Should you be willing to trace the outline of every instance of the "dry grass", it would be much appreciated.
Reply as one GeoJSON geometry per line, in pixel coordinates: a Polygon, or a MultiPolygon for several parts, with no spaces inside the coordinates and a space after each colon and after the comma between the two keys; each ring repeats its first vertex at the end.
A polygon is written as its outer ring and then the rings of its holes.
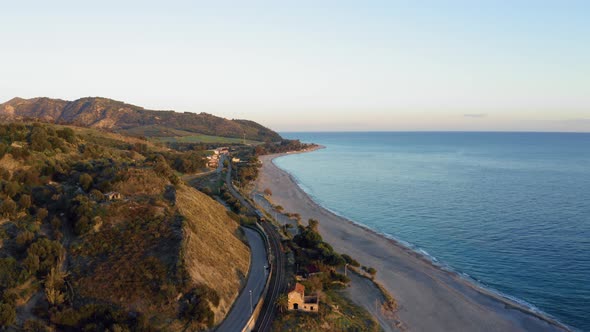
{"type": "Polygon", "coordinates": [[[7,170],[12,174],[15,170],[25,170],[31,167],[23,165],[20,161],[14,159],[11,154],[7,153],[0,160],[0,167],[2,167],[7,170]]]}
{"type": "Polygon", "coordinates": [[[195,283],[202,283],[216,290],[221,298],[219,307],[215,309],[215,321],[218,322],[226,315],[237,296],[249,268],[250,256],[248,247],[240,241],[236,234],[238,230],[238,224],[229,218],[224,207],[207,196],[192,188],[181,186],[177,191],[177,207],[186,220],[184,224],[184,242],[183,247],[185,264],[190,275],[195,283]]]}
{"type": "Polygon", "coordinates": [[[152,195],[160,195],[164,192],[165,186],[170,183],[165,179],[159,176],[151,169],[130,169],[127,173],[128,177],[126,180],[119,182],[114,185],[113,190],[119,192],[125,196],[152,195]]]}

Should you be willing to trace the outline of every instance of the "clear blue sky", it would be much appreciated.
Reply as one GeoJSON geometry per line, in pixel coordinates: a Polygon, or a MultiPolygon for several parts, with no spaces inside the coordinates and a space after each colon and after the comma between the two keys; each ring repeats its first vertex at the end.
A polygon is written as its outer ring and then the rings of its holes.
{"type": "Polygon", "coordinates": [[[521,130],[590,131],[590,1],[544,0],[485,1],[320,1],[124,1],[21,1],[3,2],[0,14],[0,102],[15,97],[46,96],[72,100],[84,96],[104,96],[155,109],[174,109],[178,111],[207,112],[227,117],[253,119],[278,130],[521,130]]]}

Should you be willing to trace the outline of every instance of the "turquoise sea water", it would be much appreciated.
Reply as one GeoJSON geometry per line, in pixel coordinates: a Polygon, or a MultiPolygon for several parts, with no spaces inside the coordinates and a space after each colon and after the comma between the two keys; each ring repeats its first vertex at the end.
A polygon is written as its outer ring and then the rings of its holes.
{"type": "Polygon", "coordinates": [[[430,256],[436,262],[503,294],[548,314],[568,325],[581,330],[590,331],[590,134],[538,133],[467,133],[389,132],[385,133],[283,133],[284,137],[326,145],[326,149],[311,153],[285,156],[275,160],[276,164],[293,175],[305,191],[318,203],[337,213],[386,235],[402,241],[430,256]]]}

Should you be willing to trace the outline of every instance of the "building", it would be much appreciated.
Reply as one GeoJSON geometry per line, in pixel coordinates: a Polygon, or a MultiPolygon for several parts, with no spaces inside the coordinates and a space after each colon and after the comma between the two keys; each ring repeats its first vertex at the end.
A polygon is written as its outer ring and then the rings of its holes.
{"type": "Polygon", "coordinates": [[[212,168],[216,168],[218,166],[219,162],[219,156],[216,154],[214,154],[210,156],[205,157],[207,158],[207,166],[212,168]]]}
{"type": "Polygon", "coordinates": [[[113,191],[105,194],[105,198],[108,200],[119,200],[123,197],[122,196],[119,192],[115,192],[113,191]]]}
{"type": "Polygon", "coordinates": [[[318,312],[319,308],[319,298],[317,294],[305,296],[305,286],[297,282],[294,287],[288,294],[288,310],[292,310],[310,312],[318,312]]]}
{"type": "Polygon", "coordinates": [[[227,147],[220,147],[214,150],[215,155],[216,154],[220,154],[227,155],[229,152],[229,148],[227,147]]]}

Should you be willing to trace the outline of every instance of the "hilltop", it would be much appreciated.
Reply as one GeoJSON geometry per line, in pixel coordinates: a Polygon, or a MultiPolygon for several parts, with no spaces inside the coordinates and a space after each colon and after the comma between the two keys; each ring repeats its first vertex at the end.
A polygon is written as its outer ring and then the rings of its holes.
{"type": "Polygon", "coordinates": [[[281,141],[281,136],[275,132],[255,122],[247,120],[230,120],[205,113],[198,113],[148,110],[141,107],[110,99],[98,97],[88,97],[70,101],[42,97],[29,99],[14,98],[0,105],[0,118],[9,120],[28,119],[37,119],[48,122],[104,129],[141,135],[145,133],[151,133],[155,136],[161,135],[154,132],[153,128],[165,128],[185,131],[197,134],[235,138],[266,142],[281,141]]]}
{"type": "MultiPolygon", "coordinates": [[[[249,268],[249,249],[243,241],[237,222],[226,213],[225,207],[206,195],[185,185],[179,177],[203,167],[204,159],[200,151],[179,152],[158,146],[144,140],[90,128],[38,123],[12,123],[0,125],[0,328],[7,326],[19,330],[104,330],[117,331],[140,330],[192,330],[209,328],[223,319],[237,296],[249,268]]],[[[54,104],[56,112],[61,112],[61,101],[47,101],[54,104]]]]}

